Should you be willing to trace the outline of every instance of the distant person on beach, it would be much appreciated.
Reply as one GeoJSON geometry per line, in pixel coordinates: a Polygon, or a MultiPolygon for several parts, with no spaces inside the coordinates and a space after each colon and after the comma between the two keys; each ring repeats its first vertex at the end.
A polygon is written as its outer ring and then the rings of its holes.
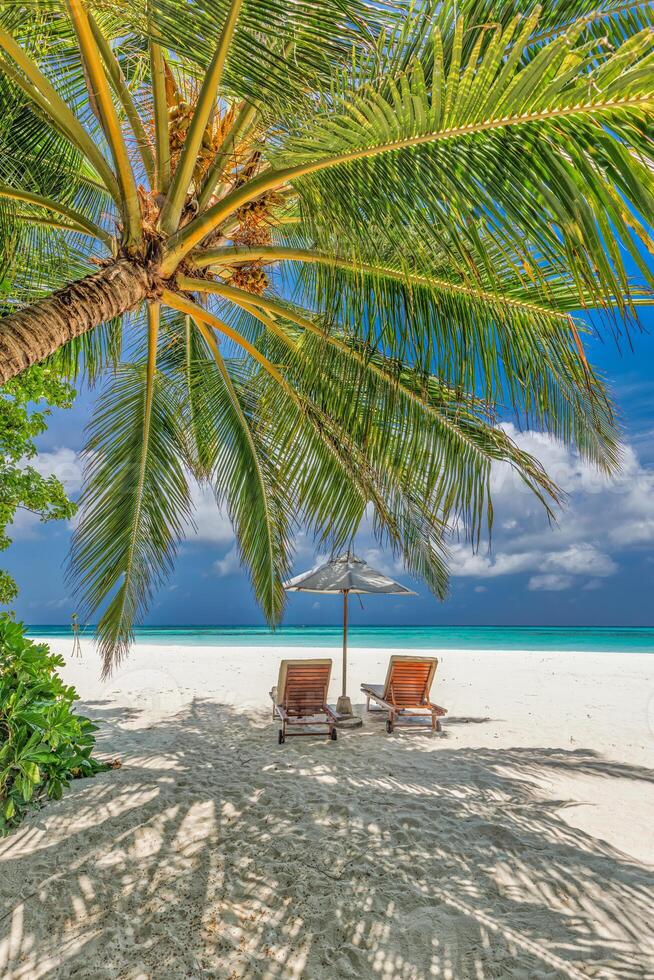
{"type": "Polygon", "coordinates": [[[72,655],[73,657],[82,658],[82,653],[81,644],[79,634],[79,628],[78,615],[74,612],[71,617],[71,626],[74,637],[72,655]]]}

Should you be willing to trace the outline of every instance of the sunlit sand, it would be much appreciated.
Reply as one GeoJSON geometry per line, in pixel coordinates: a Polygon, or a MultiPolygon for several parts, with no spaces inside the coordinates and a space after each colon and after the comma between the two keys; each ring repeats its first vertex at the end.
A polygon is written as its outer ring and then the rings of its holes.
{"type": "MultiPolygon", "coordinates": [[[[370,714],[359,731],[339,733],[338,741],[294,739],[279,747],[268,696],[282,656],[311,656],[312,650],[139,646],[109,682],[100,682],[98,659],[86,640],[81,661],[71,659],[71,642],[58,639],[51,644],[68,658],[64,676],[78,687],[84,711],[100,723],[98,750],[107,758],[120,758],[123,767],[74,784],[62,799],[29,816],[14,835],[0,841],[0,975],[4,978],[268,978],[420,980],[424,978],[643,977],[651,974],[654,952],[652,901],[654,883],[653,658],[647,655],[444,651],[431,694],[449,710],[442,737],[420,731],[386,735],[382,715],[370,714]]],[[[350,690],[356,711],[362,711],[361,681],[382,683],[390,650],[351,650],[350,690]]],[[[339,692],[338,653],[334,650],[333,701],[339,692]]]]}

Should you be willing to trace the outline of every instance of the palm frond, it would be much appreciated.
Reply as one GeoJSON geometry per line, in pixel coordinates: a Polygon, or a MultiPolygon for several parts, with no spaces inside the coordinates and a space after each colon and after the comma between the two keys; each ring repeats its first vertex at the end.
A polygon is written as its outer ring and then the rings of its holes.
{"type": "Polygon", "coordinates": [[[201,144],[211,117],[215,110],[216,98],[241,9],[244,0],[231,0],[215,51],[210,64],[204,76],[186,140],[160,215],[160,225],[165,232],[170,233],[177,228],[201,144]]]}
{"type": "MultiPolygon", "coordinates": [[[[292,323],[321,344],[325,356],[347,363],[357,378],[362,373],[398,391],[405,400],[434,415],[434,422],[449,427],[448,419],[439,417],[436,406],[421,402],[420,384],[403,384],[404,377],[424,378],[436,370],[442,386],[477,394],[482,404],[494,404],[506,392],[512,409],[547,426],[548,431],[576,444],[584,455],[609,471],[615,468],[617,438],[611,405],[599,380],[579,352],[570,322],[551,317],[540,324],[534,314],[510,322],[513,328],[502,334],[507,311],[490,319],[488,304],[471,310],[471,298],[466,294],[463,306],[458,305],[459,295],[456,291],[434,333],[426,325],[433,310],[427,308],[416,338],[427,346],[427,357],[422,349],[406,351],[406,331],[402,331],[402,313],[415,318],[414,306],[420,301],[420,290],[411,291],[411,306],[394,304],[399,315],[373,339],[370,330],[356,331],[357,316],[353,316],[345,333],[332,322],[318,319],[286,302],[250,295],[232,287],[181,276],[178,281],[183,288],[206,290],[230,299],[245,308],[265,310],[292,323]],[[443,324],[452,324],[452,333],[444,337],[443,324]],[[467,325],[472,324],[473,337],[466,338],[467,325]]],[[[386,318],[393,309],[391,291],[384,295],[384,286],[376,279],[374,288],[357,298],[357,311],[366,323],[365,303],[372,303],[372,324],[376,325],[378,313],[386,318]],[[381,305],[376,307],[376,290],[383,296],[381,305]]],[[[278,321],[267,325],[279,335],[282,328],[278,321]]],[[[352,397],[360,397],[356,384],[352,397]]]]}
{"type": "Polygon", "coordinates": [[[121,359],[123,327],[122,321],[118,318],[104,323],[91,332],[85,333],[68,342],[46,361],[52,365],[58,374],[70,381],[93,387],[110,372],[117,370],[121,359]]]}
{"type": "Polygon", "coordinates": [[[211,359],[193,359],[188,376],[189,401],[194,407],[195,432],[203,433],[200,454],[203,471],[206,467],[208,439],[211,459],[209,478],[218,502],[225,504],[236,534],[241,561],[249,571],[255,596],[271,625],[279,622],[285,601],[283,582],[290,572],[291,533],[294,528],[293,509],[275,460],[266,451],[266,446],[260,435],[261,422],[249,370],[238,370],[238,362],[227,362],[221,354],[216,340],[206,327],[199,322],[191,328],[203,334],[212,355],[211,359]]]}
{"type": "Polygon", "coordinates": [[[130,125],[142,163],[150,185],[155,186],[155,163],[148,135],[137,106],[133,98],[119,59],[111,44],[110,38],[106,36],[97,20],[89,14],[89,22],[94,38],[102,57],[103,62],[112,85],[130,125]]]}
{"type": "Polygon", "coordinates": [[[102,393],[100,407],[90,426],[86,449],[86,484],[81,500],[81,518],[74,535],[70,565],[87,615],[91,615],[107,603],[96,627],[106,675],[124,657],[132,640],[132,625],[144,614],[153,591],[170,572],[177,545],[191,519],[189,490],[179,454],[182,443],[179,408],[164,378],[157,372],[155,363],[157,307],[150,310],[150,344],[147,364],[121,364],[112,383],[102,393]]]}
{"type": "Polygon", "coordinates": [[[3,53],[0,59],[0,70],[15,87],[21,90],[28,103],[46,117],[58,132],[84,155],[95,170],[103,184],[116,200],[120,199],[119,187],[115,176],[103,154],[55,86],[30,55],[29,51],[22,47],[0,22],[0,49],[3,53]]]}
{"type": "Polygon", "coordinates": [[[457,46],[448,66],[439,54],[439,82],[435,89],[419,60],[395,79],[371,80],[367,87],[347,82],[270,155],[274,166],[244,187],[238,187],[180,232],[170,245],[170,263],[198,242],[239,206],[291,181],[306,204],[305,213],[319,214],[318,201],[332,200],[351,216],[365,206],[367,219],[383,226],[392,207],[397,219],[409,222],[416,201],[427,203],[433,223],[447,225],[447,214],[465,215],[474,200],[473,214],[496,235],[500,233],[528,258],[540,254],[565,264],[586,290],[615,297],[625,293],[626,273],[617,253],[603,261],[606,218],[621,245],[633,255],[639,239],[648,241],[653,215],[652,174],[637,158],[649,155],[647,115],[652,109],[651,77],[654,60],[648,30],[628,39],[616,52],[577,44],[580,27],[544,46],[531,61],[521,64],[520,55],[538,20],[535,15],[475,48],[465,64],[457,46]],[[384,195],[369,195],[370,186],[385,187],[384,195]],[[611,199],[611,189],[617,188],[623,205],[611,199]],[[434,205],[447,202],[445,216],[434,205]],[[631,152],[616,152],[623,143],[631,152]]]}
{"type": "Polygon", "coordinates": [[[127,247],[139,245],[142,235],[141,217],[134,174],[132,169],[107,74],[86,7],[83,0],[66,0],[77,39],[91,102],[95,107],[112,156],[120,190],[122,207],[126,222],[126,243],[127,247]]]}
{"type": "MultiPolygon", "coordinates": [[[[290,4],[284,0],[245,0],[224,74],[224,89],[237,99],[248,99],[276,109],[306,100],[311,88],[327,82],[333,66],[349,55],[354,47],[366,46],[375,37],[384,21],[402,15],[401,7],[388,2],[374,3],[363,0],[312,0],[290,4]]],[[[149,5],[152,19],[152,30],[157,39],[164,39],[166,47],[176,59],[195,66],[204,75],[215,53],[215,39],[220,35],[229,13],[230,0],[196,0],[191,18],[184,0],[153,0],[149,5]]]]}

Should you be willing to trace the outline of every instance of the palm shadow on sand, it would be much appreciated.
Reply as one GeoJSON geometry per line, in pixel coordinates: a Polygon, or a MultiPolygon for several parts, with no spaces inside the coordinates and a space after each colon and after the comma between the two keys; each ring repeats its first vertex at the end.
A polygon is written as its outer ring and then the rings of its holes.
{"type": "Polygon", "coordinates": [[[610,762],[589,750],[521,749],[458,749],[418,732],[387,740],[375,723],[334,743],[300,738],[279,748],[266,713],[246,718],[228,706],[198,698],[176,716],[147,729],[125,730],[139,723],[137,709],[117,710],[99,701],[80,708],[101,723],[99,751],[122,756],[123,768],[75,784],[64,799],[35,814],[12,836],[0,842],[0,975],[10,980],[45,977],[117,978],[157,977],[383,978],[590,977],[645,977],[653,948],[651,920],[652,878],[643,867],[605,843],[567,824],[560,815],[566,801],[544,800],[534,781],[560,771],[652,781],[649,769],[610,762]]]}

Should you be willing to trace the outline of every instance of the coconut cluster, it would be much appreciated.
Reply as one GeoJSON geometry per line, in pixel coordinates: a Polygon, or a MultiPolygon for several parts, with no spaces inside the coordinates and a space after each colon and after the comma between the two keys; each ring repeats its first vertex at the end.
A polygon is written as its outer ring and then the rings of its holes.
{"type": "MultiPolygon", "coordinates": [[[[245,204],[234,214],[236,226],[230,235],[233,245],[250,248],[272,245],[271,217],[275,208],[284,201],[276,192],[269,192],[252,201],[245,204]]],[[[169,104],[168,114],[171,164],[173,171],[178,164],[196,107],[182,97],[171,85],[168,92],[169,104]]],[[[198,189],[233,123],[234,109],[230,110],[222,116],[217,115],[206,128],[193,172],[194,186],[198,189]]],[[[230,281],[234,286],[257,295],[262,295],[270,284],[261,261],[254,261],[232,268],[230,281]]],[[[230,189],[234,189],[252,180],[260,170],[261,154],[257,152],[248,152],[246,144],[235,148],[232,166],[242,164],[238,173],[232,176],[230,189]]],[[[209,237],[207,244],[212,245],[209,237]]]]}
{"type": "Polygon", "coordinates": [[[185,142],[187,133],[191,123],[194,109],[190,104],[180,97],[176,97],[175,101],[168,109],[168,125],[171,166],[173,170],[176,168],[185,142]]]}
{"type": "MultiPolygon", "coordinates": [[[[269,192],[239,208],[235,216],[239,224],[231,235],[234,245],[249,248],[268,246],[272,244],[271,217],[274,210],[283,200],[276,192],[269,192]]],[[[269,280],[260,261],[254,261],[234,268],[231,280],[233,285],[257,295],[263,295],[269,284],[269,280]]]]}
{"type": "MultiPolygon", "coordinates": [[[[217,115],[207,126],[204,132],[193,171],[193,180],[196,190],[200,186],[206,175],[212,162],[222,145],[226,134],[231,126],[235,111],[231,109],[222,116],[217,115]]],[[[169,138],[171,165],[173,171],[178,164],[195,110],[195,105],[185,100],[175,91],[172,96],[173,101],[168,110],[169,138]]]]}

